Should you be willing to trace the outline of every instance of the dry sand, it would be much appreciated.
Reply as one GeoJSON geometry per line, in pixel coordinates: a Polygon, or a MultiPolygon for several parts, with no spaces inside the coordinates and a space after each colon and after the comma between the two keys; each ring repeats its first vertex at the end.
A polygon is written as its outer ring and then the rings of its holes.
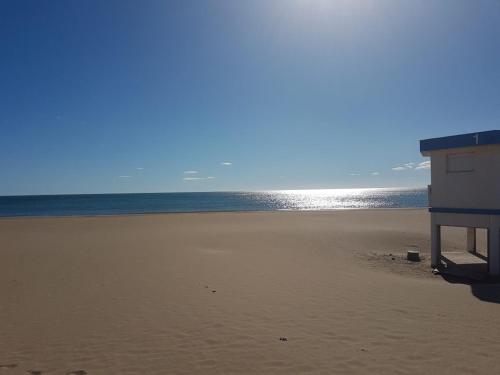
{"type": "MultiPolygon", "coordinates": [[[[425,210],[360,210],[337,212],[303,212],[177,214],[82,218],[42,218],[0,219],[0,374],[82,374],[198,374],[221,373],[288,374],[309,373],[340,374],[467,374],[500,373],[500,292],[496,284],[453,283],[430,273],[428,258],[420,264],[409,264],[400,257],[406,245],[417,244],[427,253],[429,246],[429,216],[425,210]]],[[[462,232],[450,231],[444,236],[446,248],[460,247],[464,238],[462,232]]]]}

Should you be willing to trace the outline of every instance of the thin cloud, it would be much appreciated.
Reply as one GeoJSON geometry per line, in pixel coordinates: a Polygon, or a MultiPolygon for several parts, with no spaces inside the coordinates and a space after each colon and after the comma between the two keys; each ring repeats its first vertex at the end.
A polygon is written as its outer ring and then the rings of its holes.
{"type": "Polygon", "coordinates": [[[419,163],[415,168],[415,170],[421,170],[430,169],[431,167],[431,162],[430,161],[426,161],[419,163]]]}
{"type": "Polygon", "coordinates": [[[397,171],[401,171],[406,170],[413,169],[416,164],[417,163],[411,162],[397,166],[393,168],[392,169],[392,170],[397,171]]]}
{"type": "Polygon", "coordinates": [[[119,178],[132,178],[132,176],[128,175],[120,175],[119,178]]]}
{"type": "Polygon", "coordinates": [[[234,163],[230,162],[221,162],[221,165],[226,166],[230,166],[234,163]]]}
{"type": "Polygon", "coordinates": [[[198,174],[199,172],[195,170],[188,170],[183,172],[185,174],[198,174]]]}
{"type": "Polygon", "coordinates": [[[183,177],[183,180],[186,181],[197,181],[212,180],[216,178],[212,176],[207,176],[209,177],[183,177]]]}
{"type": "Polygon", "coordinates": [[[414,168],[414,166],[418,163],[411,162],[407,163],[406,163],[399,166],[394,167],[391,169],[395,171],[399,171],[410,170],[414,168]]]}
{"type": "Polygon", "coordinates": [[[377,176],[381,174],[378,172],[372,172],[371,175],[373,176],[377,176]]]}
{"type": "Polygon", "coordinates": [[[392,170],[398,172],[408,170],[415,170],[430,169],[430,161],[425,161],[420,163],[412,162],[403,164],[399,166],[393,167],[392,170]]]}
{"type": "Polygon", "coordinates": [[[362,174],[356,173],[349,173],[349,176],[359,176],[362,174]]]}
{"type": "Polygon", "coordinates": [[[138,167],[135,169],[140,170],[144,170],[144,168],[142,167],[138,167]]]}

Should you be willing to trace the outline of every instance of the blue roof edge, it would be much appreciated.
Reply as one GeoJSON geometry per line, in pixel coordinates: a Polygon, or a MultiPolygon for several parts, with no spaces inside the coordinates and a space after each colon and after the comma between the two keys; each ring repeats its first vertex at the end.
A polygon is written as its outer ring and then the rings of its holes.
{"type": "Polygon", "coordinates": [[[500,130],[490,130],[492,131],[487,131],[463,134],[429,139],[420,140],[420,151],[422,152],[436,150],[455,148],[476,146],[496,144],[500,144],[500,130]]]}
{"type": "Polygon", "coordinates": [[[427,210],[432,213],[444,213],[467,214],[490,215],[500,215],[500,209],[485,209],[463,208],[455,208],[435,207],[431,207],[427,210]]]}

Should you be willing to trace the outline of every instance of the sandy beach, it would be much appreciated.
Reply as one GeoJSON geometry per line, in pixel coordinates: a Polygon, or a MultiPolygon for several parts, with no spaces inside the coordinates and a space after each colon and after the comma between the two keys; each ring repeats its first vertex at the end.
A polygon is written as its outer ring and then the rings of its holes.
{"type": "MultiPolygon", "coordinates": [[[[373,210],[322,212],[281,212],[221,213],[55,218],[0,218],[0,374],[235,374],[239,373],[264,374],[479,374],[500,372],[500,326],[496,320],[500,312],[500,289],[494,284],[454,282],[431,273],[429,263],[429,215],[426,210],[414,209],[373,210]],[[404,259],[405,247],[412,244],[420,246],[424,260],[412,265],[404,259]]],[[[465,234],[458,230],[448,230],[444,235],[444,249],[463,249],[465,234]]]]}

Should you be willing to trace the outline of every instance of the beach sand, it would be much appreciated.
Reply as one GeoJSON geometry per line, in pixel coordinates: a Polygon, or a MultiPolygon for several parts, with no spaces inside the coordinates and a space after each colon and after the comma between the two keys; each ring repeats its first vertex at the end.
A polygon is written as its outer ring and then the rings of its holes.
{"type": "MultiPolygon", "coordinates": [[[[215,373],[292,374],[307,373],[330,374],[471,374],[500,373],[500,290],[497,285],[453,282],[432,274],[429,265],[429,215],[426,210],[387,209],[325,212],[209,213],[67,218],[0,218],[0,374],[89,374],[206,374],[215,373]],[[405,247],[411,244],[420,246],[425,260],[412,265],[404,260],[405,247]]],[[[450,230],[444,234],[444,248],[464,249],[464,231],[450,230]]]]}

